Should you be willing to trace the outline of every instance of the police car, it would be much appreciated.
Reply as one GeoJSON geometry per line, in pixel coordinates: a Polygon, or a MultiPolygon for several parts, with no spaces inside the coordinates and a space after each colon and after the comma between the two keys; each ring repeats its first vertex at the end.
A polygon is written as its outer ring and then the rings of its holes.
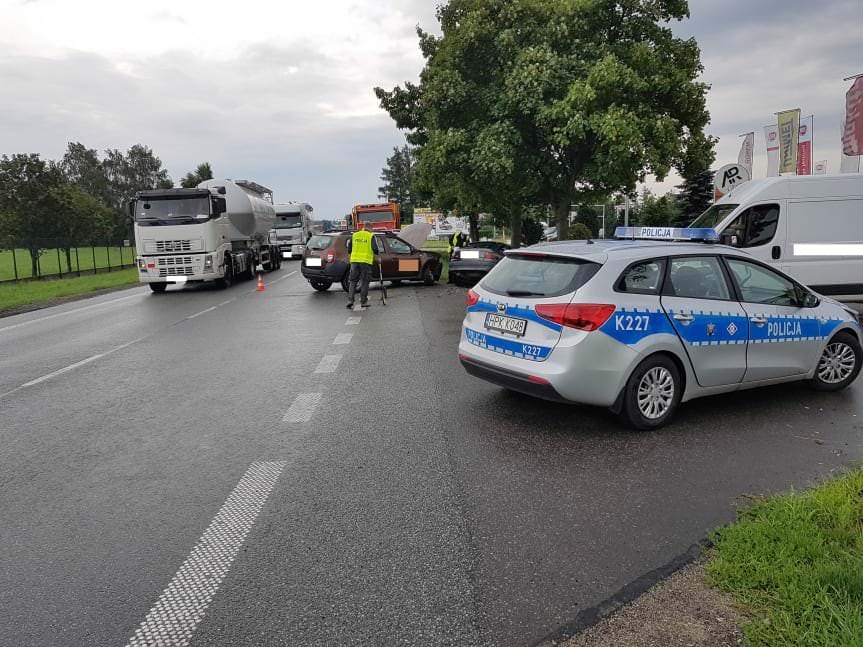
{"type": "Polygon", "coordinates": [[[830,392],[849,386],[861,369],[861,329],[854,311],[807,288],[741,250],[717,244],[718,236],[713,229],[618,228],[615,240],[555,242],[512,251],[469,293],[459,349],[460,362],[470,374],[513,390],[546,399],[610,407],[635,429],[659,428],[671,418],[680,403],[703,396],[798,380],[809,380],[814,388],[830,392]]]}

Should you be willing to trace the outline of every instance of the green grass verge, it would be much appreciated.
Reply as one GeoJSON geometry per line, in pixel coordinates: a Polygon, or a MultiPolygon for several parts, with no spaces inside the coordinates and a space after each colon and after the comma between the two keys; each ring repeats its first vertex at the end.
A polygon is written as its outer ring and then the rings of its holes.
{"type": "MultiPolygon", "coordinates": [[[[136,252],[134,247],[120,247],[114,246],[109,248],[103,247],[84,247],[76,248],[71,249],[71,272],[77,271],[80,263],[80,271],[88,271],[94,269],[94,260],[96,269],[108,268],[110,261],[111,267],[117,267],[123,264],[129,265],[134,263],[136,252]]],[[[31,278],[31,261],[29,252],[24,249],[15,249],[13,262],[13,250],[6,250],[0,251],[0,281],[15,279],[14,267],[16,263],[19,278],[31,278]]],[[[56,249],[47,249],[40,257],[40,267],[42,275],[50,275],[70,272],[64,250],[60,250],[59,261],[56,249]]]]}
{"type": "Polygon", "coordinates": [[[714,556],[708,567],[708,573],[714,585],[731,593],[752,612],[753,620],[743,628],[750,646],[863,647],[863,470],[858,470],[808,491],[779,496],[744,511],[735,525],[717,531],[712,538],[715,544],[714,556]]]}
{"type": "Polygon", "coordinates": [[[0,284],[0,313],[25,306],[48,302],[59,298],[85,294],[103,289],[135,284],[138,282],[138,269],[127,269],[108,273],[102,273],[67,279],[59,279],[29,280],[16,283],[12,282],[0,284]]]}

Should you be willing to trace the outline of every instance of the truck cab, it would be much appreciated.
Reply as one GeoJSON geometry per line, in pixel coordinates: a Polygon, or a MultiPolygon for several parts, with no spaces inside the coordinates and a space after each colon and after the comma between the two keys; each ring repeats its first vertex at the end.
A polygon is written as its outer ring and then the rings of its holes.
{"type": "Polygon", "coordinates": [[[309,203],[293,202],[274,205],[276,216],[275,222],[271,233],[271,238],[278,247],[281,257],[285,259],[292,258],[301,258],[305,249],[305,245],[311,236],[311,231],[313,207],[309,203]]]}

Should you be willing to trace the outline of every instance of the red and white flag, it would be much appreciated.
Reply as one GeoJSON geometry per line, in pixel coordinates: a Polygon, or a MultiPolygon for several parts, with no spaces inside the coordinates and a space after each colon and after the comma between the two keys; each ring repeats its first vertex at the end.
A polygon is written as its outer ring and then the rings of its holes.
{"type": "Polygon", "coordinates": [[[752,176],[753,156],[754,152],[755,134],[753,131],[742,136],[743,140],[738,158],[738,165],[747,169],[750,179],[752,176]]]}
{"type": "MultiPolygon", "coordinates": [[[[860,170],[859,164],[860,156],[854,155],[846,155],[843,150],[840,154],[840,173],[858,173],[860,170]]],[[[847,119],[844,114],[840,126],[840,131],[842,134],[842,141],[844,145],[844,130],[847,119]]],[[[840,149],[843,148],[841,144],[840,149]]]]}
{"type": "Polygon", "coordinates": [[[846,95],[846,116],[842,141],[844,154],[850,156],[858,156],[863,155],[863,77],[857,77],[846,95]]]}
{"type": "Polygon", "coordinates": [[[764,127],[767,155],[767,177],[775,177],[779,175],[779,136],[777,124],[772,124],[764,127]]]}
{"type": "Polygon", "coordinates": [[[800,122],[798,140],[797,175],[812,175],[812,159],[814,116],[810,116],[801,118],[800,122]]]}

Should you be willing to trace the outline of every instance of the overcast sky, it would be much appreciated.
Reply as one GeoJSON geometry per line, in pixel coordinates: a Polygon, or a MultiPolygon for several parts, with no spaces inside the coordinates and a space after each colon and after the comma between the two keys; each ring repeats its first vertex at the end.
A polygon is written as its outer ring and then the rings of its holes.
{"type": "MultiPolygon", "coordinates": [[[[277,201],[299,200],[313,203],[317,218],[340,218],[354,203],[376,200],[379,173],[387,155],[404,139],[378,105],[371,88],[416,80],[423,63],[417,47],[415,25],[435,30],[434,0],[306,0],[225,2],[212,0],[0,0],[0,153],[37,152],[48,158],[60,158],[68,141],[79,141],[91,148],[126,148],[138,142],[151,146],[176,180],[201,161],[210,161],[218,177],[249,178],[274,188],[277,201]]],[[[859,41],[862,0],[690,0],[691,19],[673,27],[681,35],[697,37],[702,49],[712,122],[708,131],[720,138],[717,163],[736,161],[740,133],[756,130],[755,177],[766,175],[762,127],[774,120],[774,111],[795,106],[815,115],[815,160],[828,159],[831,173],[839,170],[839,123],[847,85],[842,77],[863,72],[863,49],[859,41]]]]}

